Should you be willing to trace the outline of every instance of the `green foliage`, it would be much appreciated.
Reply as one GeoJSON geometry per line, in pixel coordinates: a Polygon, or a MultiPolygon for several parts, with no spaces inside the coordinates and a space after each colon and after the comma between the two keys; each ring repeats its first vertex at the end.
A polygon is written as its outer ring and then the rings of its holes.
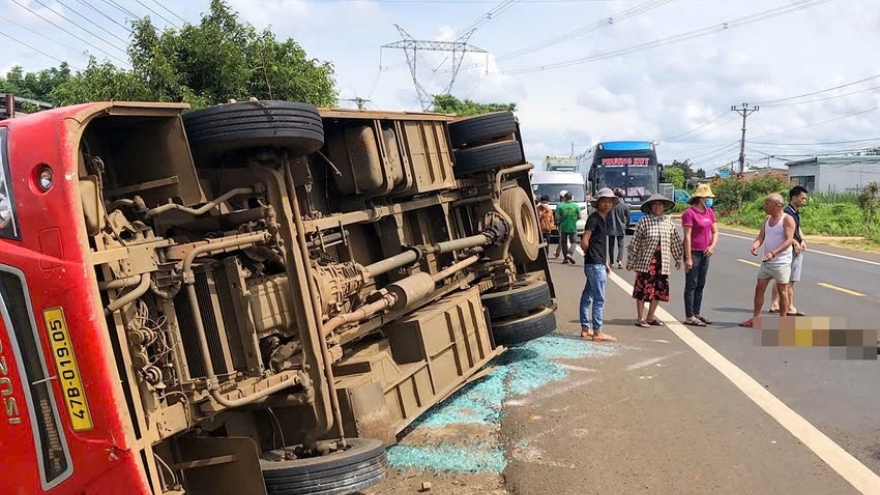
{"type": "Polygon", "coordinates": [[[50,101],[58,106],[98,100],[121,100],[186,102],[197,108],[225,102],[231,98],[240,99],[254,98],[300,101],[319,106],[334,106],[338,100],[332,64],[309,58],[299,44],[292,39],[278,40],[270,30],[258,31],[250,24],[238,22],[236,13],[222,0],[212,0],[209,11],[198,25],[185,25],[180,30],[166,29],[160,34],[147,17],[134,21],[128,52],[132,67],[130,71],[119,68],[109,62],[99,63],[92,57],[85,70],[72,76],[66,64],[36,73],[22,75],[21,68],[13,69],[0,83],[0,88],[9,88],[17,95],[50,101]]]}
{"type": "Polygon", "coordinates": [[[670,168],[665,168],[666,181],[672,183],[676,189],[680,189],[684,187],[685,181],[685,175],[684,171],[680,168],[676,167],[670,168]]]}
{"type": "Polygon", "coordinates": [[[0,92],[14,94],[15,96],[43,101],[48,101],[53,89],[70,80],[71,76],[71,70],[67,63],[63,63],[57,68],[44,69],[38,72],[25,73],[22,67],[16,66],[9,70],[5,77],[0,77],[0,92]]]}
{"type": "Polygon", "coordinates": [[[880,183],[873,181],[864,187],[857,197],[857,201],[864,214],[866,224],[876,228],[876,222],[877,212],[880,207],[880,196],[877,195],[880,193],[880,183]]]}
{"type": "Polygon", "coordinates": [[[510,111],[516,111],[516,103],[503,104],[499,103],[479,103],[468,99],[460,100],[453,96],[448,94],[442,95],[435,95],[433,101],[434,111],[440,113],[449,113],[461,116],[475,116],[493,112],[510,111]]]}
{"type": "Polygon", "coordinates": [[[749,181],[735,177],[715,180],[712,184],[712,188],[715,198],[713,208],[728,213],[738,210],[741,200],[743,205],[757,199],[762,199],[771,192],[780,192],[787,201],[787,192],[790,187],[788,181],[774,175],[764,175],[749,181]]]}
{"type": "MultiPolygon", "coordinates": [[[[815,203],[811,201],[801,211],[801,227],[804,233],[808,235],[861,236],[869,234],[878,227],[876,219],[869,223],[865,222],[862,210],[858,205],[847,203],[815,203]]],[[[757,198],[743,205],[742,209],[729,217],[733,223],[757,229],[760,228],[765,217],[762,198],[757,198]]]]}
{"type": "MultiPolygon", "coordinates": [[[[875,182],[865,187],[861,193],[818,193],[810,195],[807,205],[801,209],[801,228],[806,235],[862,236],[873,242],[880,243],[880,219],[876,213],[880,210],[880,186],[875,182]]],[[[759,229],[765,217],[763,206],[763,197],[770,192],[779,192],[787,201],[788,183],[767,175],[750,183],[734,178],[715,181],[712,187],[715,194],[715,208],[723,222],[759,229]],[[743,198],[742,208],[736,209],[737,194],[741,191],[743,198]]]]}

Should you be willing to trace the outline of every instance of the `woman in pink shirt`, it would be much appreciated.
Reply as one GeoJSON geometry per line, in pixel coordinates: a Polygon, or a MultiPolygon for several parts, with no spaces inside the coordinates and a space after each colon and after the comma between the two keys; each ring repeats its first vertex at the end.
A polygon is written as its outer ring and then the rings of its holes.
{"type": "Polygon", "coordinates": [[[718,239],[718,230],[714,213],[707,203],[714,197],[709,184],[700,184],[689,201],[691,206],[685,210],[682,216],[682,224],[684,232],[684,243],[686,282],[684,294],[686,315],[685,324],[704,327],[712,322],[701,315],[701,304],[709,266],[709,259],[714,252],[718,239]]]}

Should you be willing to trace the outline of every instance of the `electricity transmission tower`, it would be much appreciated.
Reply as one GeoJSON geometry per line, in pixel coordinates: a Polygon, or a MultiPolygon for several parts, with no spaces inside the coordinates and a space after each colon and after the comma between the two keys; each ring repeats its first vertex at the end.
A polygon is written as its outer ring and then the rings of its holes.
{"type": "Polygon", "coordinates": [[[356,98],[349,98],[344,100],[344,101],[348,101],[356,103],[358,109],[363,109],[365,108],[365,104],[368,103],[372,102],[372,101],[368,99],[364,99],[359,97],[354,97],[356,98]]]}
{"type": "Polygon", "coordinates": [[[742,134],[740,146],[739,165],[739,174],[740,176],[744,173],[745,157],[745,145],[746,127],[747,117],[753,113],[759,111],[760,107],[756,106],[749,108],[748,103],[743,103],[740,107],[732,106],[731,110],[736,112],[741,115],[743,119],[742,128],[742,134]]]}
{"type": "Polygon", "coordinates": [[[482,49],[469,44],[468,41],[475,29],[466,32],[453,41],[416,40],[396,23],[395,27],[401,35],[402,39],[382,46],[380,50],[380,71],[382,52],[386,49],[402,49],[406,56],[410,71],[421,107],[425,111],[429,110],[433,104],[433,95],[420,83],[417,73],[417,58],[419,50],[439,52],[452,52],[452,68],[450,80],[441,94],[448,94],[453,86],[466,53],[486,53],[488,62],[488,52],[482,49]]]}

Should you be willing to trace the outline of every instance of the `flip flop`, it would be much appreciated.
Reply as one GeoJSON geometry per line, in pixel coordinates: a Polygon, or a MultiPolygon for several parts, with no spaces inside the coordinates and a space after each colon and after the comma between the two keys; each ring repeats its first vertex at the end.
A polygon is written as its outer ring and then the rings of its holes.
{"type": "Polygon", "coordinates": [[[605,342],[612,343],[617,342],[617,339],[609,335],[605,334],[604,336],[597,338],[595,335],[592,340],[595,342],[605,342]]]}
{"type": "Polygon", "coordinates": [[[661,321],[660,321],[656,318],[649,322],[646,321],[647,324],[651,326],[665,326],[665,324],[661,321]]]}
{"type": "Polygon", "coordinates": [[[751,318],[747,320],[740,323],[739,326],[751,328],[754,326],[753,318],[751,318]]]}
{"type": "Polygon", "coordinates": [[[636,322],[635,325],[636,326],[643,328],[648,328],[651,326],[647,322],[643,320],[640,320],[636,322]]]}
{"type": "Polygon", "coordinates": [[[694,319],[696,320],[690,321],[685,320],[683,323],[687,325],[701,327],[705,327],[708,325],[707,324],[699,319],[694,319]]]}
{"type": "Polygon", "coordinates": [[[712,323],[712,322],[704,317],[700,316],[699,316],[695,318],[699,319],[698,320],[707,325],[711,325],[712,323]]]}

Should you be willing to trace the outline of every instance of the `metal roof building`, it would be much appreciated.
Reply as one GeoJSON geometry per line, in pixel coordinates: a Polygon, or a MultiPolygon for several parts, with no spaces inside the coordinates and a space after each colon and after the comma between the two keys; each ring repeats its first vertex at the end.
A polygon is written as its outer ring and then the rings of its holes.
{"type": "Polygon", "coordinates": [[[880,181],[880,155],[864,155],[862,156],[818,156],[802,160],[787,162],[789,180],[794,184],[802,185],[812,192],[859,192],[864,186],[873,181],[880,181]]]}

